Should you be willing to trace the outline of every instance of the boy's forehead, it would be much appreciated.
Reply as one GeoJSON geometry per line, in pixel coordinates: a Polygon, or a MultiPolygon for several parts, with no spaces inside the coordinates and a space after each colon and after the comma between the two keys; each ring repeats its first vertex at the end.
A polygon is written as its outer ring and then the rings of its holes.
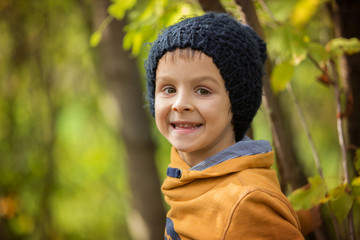
{"type": "Polygon", "coordinates": [[[191,48],[186,48],[182,49],[178,48],[173,51],[169,51],[164,54],[160,59],[159,61],[167,61],[169,60],[174,62],[179,59],[186,60],[195,59],[193,58],[198,58],[200,59],[203,55],[204,54],[203,52],[199,50],[195,50],[191,48]]]}
{"type": "Polygon", "coordinates": [[[193,50],[189,48],[190,49],[177,49],[177,50],[165,53],[158,63],[156,71],[154,82],[159,82],[160,80],[181,79],[191,80],[191,82],[202,82],[206,80],[220,79],[221,84],[225,82],[222,76],[218,67],[214,63],[211,57],[208,56],[202,52],[197,50],[193,50]]]}

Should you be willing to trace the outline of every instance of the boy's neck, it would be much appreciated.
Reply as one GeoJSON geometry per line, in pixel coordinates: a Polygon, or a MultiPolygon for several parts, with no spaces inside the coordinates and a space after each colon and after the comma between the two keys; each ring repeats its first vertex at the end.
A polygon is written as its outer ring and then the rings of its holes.
{"type": "Polygon", "coordinates": [[[192,167],[198,164],[206,159],[207,157],[203,156],[205,155],[194,153],[190,153],[179,151],[178,152],[178,153],[181,159],[185,161],[190,167],[192,167]]]}
{"type": "Polygon", "coordinates": [[[236,143],[235,139],[234,139],[226,144],[219,148],[212,148],[204,150],[201,150],[189,152],[184,152],[177,149],[177,151],[181,159],[185,161],[190,167],[192,167],[196,165],[210,157],[227,148],[236,143]]]}

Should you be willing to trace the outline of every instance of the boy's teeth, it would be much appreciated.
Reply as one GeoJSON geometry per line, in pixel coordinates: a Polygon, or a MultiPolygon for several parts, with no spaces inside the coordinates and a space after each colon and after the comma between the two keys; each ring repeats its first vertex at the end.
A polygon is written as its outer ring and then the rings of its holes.
{"type": "Polygon", "coordinates": [[[199,124],[176,124],[175,127],[182,128],[195,128],[199,126],[199,124]]]}

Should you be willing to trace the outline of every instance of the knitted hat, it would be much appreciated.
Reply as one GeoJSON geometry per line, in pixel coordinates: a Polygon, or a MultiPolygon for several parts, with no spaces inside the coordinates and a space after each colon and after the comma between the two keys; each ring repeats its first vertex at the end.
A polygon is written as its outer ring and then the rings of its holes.
{"type": "Polygon", "coordinates": [[[250,27],[237,21],[227,14],[210,12],[200,16],[186,19],[165,29],[152,44],[146,64],[148,96],[151,112],[154,117],[155,111],[155,86],[156,72],[159,60],[165,53],[179,49],[189,48],[200,51],[211,57],[214,63],[219,69],[222,76],[225,81],[225,86],[228,91],[233,115],[233,123],[236,141],[240,141],[242,139],[250,125],[261,103],[262,91],[262,80],[264,68],[264,63],[266,59],[266,45],[250,27]]]}

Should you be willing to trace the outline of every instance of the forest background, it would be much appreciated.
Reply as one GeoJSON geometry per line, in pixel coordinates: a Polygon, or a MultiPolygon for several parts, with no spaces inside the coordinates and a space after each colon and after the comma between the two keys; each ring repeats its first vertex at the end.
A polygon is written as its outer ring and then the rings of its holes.
{"type": "Polygon", "coordinates": [[[270,140],[276,152],[276,166],[282,188],[297,209],[307,209],[320,204],[324,224],[322,228],[309,235],[306,239],[360,239],[360,192],[359,165],[360,127],[359,108],[360,32],[360,5],[358,1],[306,0],[291,1],[285,0],[224,0],[220,1],[190,0],[175,1],[165,0],[40,0],[36,1],[18,0],[1,0],[0,8],[0,239],[75,239],[162,239],[166,208],[160,193],[160,185],[164,177],[169,160],[170,146],[159,134],[146,108],[144,66],[148,45],[163,27],[177,22],[184,16],[200,15],[205,11],[226,11],[253,27],[267,41],[269,57],[267,64],[267,74],[264,78],[264,102],[249,133],[255,139],[270,140]]]}

